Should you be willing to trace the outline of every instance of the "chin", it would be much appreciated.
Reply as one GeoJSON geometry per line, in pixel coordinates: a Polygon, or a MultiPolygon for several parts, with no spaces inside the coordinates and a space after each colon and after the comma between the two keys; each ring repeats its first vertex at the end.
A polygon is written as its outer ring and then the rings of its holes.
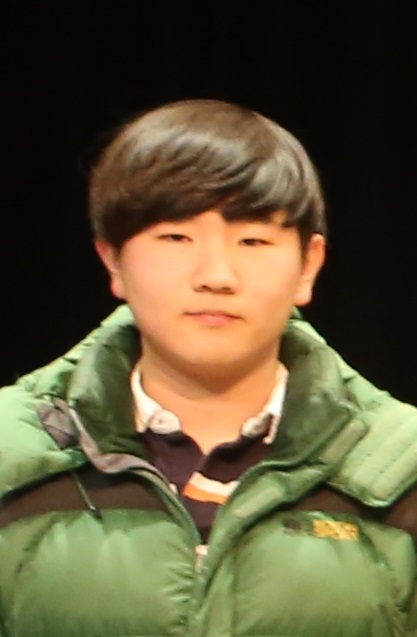
{"type": "Polygon", "coordinates": [[[200,354],[182,359],[181,367],[185,370],[190,370],[194,375],[199,376],[215,377],[234,376],[241,373],[243,370],[247,370],[250,365],[248,358],[232,356],[218,355],[214,355],[212,351],[205,354],[200,354]]]}

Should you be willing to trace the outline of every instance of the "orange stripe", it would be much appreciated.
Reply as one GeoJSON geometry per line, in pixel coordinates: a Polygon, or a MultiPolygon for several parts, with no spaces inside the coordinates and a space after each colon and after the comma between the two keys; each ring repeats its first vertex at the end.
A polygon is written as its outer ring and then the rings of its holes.
{"type": "Polygon", "coordinates": [[[194,500],[202,502],[214,502],[219,504],[223,504],[229,498],[222,494],[208,492],[200,489],[197,487],[187,482],[183,490],[183,495],[184,495],[194,500]]]}

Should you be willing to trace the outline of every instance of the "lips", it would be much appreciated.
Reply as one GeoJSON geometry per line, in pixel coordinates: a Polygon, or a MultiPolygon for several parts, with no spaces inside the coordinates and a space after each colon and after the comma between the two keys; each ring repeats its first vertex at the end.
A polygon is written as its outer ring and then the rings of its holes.
{"type": "Polygon", "coordinates": [[[236,315],[222,310],[217,310],[207,309],[205,310],[200,310],[192,312],[187,312],[186,315],[197,322],[203,325],[210,327],[219,327],[227,325],[236,321],[240,317],[236,315]]]}
{"type": "Polygon", "coordinates": [[[223,310],[201,309],[203,310],[198,310],[190,312],[185,313],[191,316],[198,316],[202,315],[206,316],[235,318],[239,318],[239,316],[235,314],[223,310]]]}

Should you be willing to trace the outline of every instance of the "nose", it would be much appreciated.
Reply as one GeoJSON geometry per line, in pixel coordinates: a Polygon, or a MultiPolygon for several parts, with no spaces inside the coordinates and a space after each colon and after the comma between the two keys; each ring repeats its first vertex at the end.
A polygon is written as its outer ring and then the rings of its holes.
{"type": "Polygon", "coordinates": [[[204,246],[200,245],[196,259],[192,282],[194,290],[199,291],[209,291],[217,293],[230,294],[234,294],[238,288],[239,281],[235,264],[231,248],[220,242],[215,242],[211,243],[207,242],[204,246]]]}

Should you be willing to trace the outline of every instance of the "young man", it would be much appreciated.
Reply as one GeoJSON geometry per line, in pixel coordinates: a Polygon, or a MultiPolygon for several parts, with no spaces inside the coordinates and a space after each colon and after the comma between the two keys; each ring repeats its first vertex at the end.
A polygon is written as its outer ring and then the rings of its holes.
{"type": "Polygon", "coordinates": [[[278,124],[238,106],[214,101],[195,100],[169,104],[142,115],[124,127],[100,157],[91,175],[90,212],[97,251],[109,273],[113,295],[127,302],[71,351],[49,365],[26,376],[0,393],[0,490],[0,637],[180,636],[199,637],[409,637],[417,635],[417,410],[378,390],[347,365],[302,318],[297,308],[309,303],[325,255],[325,219],[319,183],[313,165],[299,142],[278,124]]]}

